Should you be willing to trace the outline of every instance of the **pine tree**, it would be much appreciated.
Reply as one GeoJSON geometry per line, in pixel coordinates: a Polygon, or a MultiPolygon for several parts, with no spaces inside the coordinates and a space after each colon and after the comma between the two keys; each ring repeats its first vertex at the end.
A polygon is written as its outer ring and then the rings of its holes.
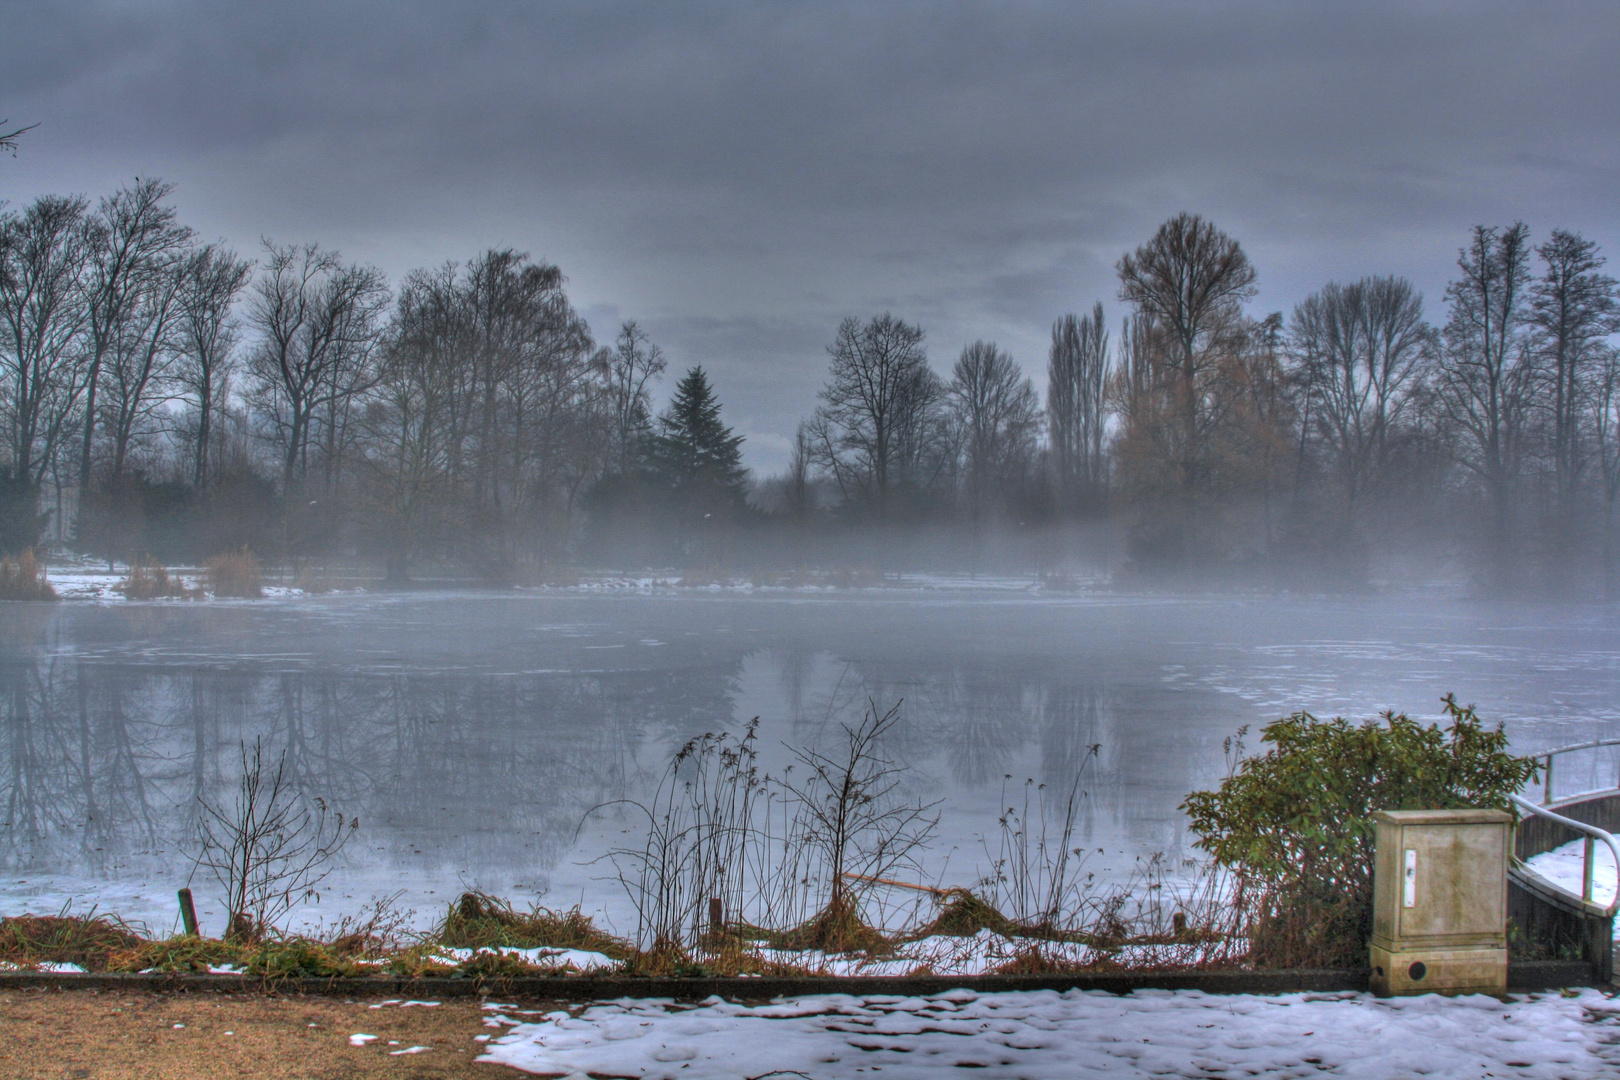
{"type": "Polygon", "coordinates": [[[744,440],[721,422],[719,403],[700,365],[690,370],[680,381],[670,405],[659,417],[657,434],[653,437],[647,453],[652,473],[681,501],[704,507],[729,504],[740,507],[747,473],[741,463],[740,446],[744,440]]]}

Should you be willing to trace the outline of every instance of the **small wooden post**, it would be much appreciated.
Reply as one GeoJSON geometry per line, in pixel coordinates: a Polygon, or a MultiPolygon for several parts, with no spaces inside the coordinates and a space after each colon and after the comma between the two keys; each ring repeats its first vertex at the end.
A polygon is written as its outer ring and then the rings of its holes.
{"type": "Polygon", "coordinates": [[[711,934],[718,939],[723,929],[724,923],[723,917],[724,913],[722,898],[714,897],[709,900],[709,911],[711,934]]]}
{"type": "Polygon", "coordinates": [[[1590,835],[1584,836],[1582,900],[1590,902],[1592,900],[1594,888],[1594,838],[1590,835]]]}
{"type": "Polygon", "coordinates": [[[190,888],[181,888],[178,893],[178,897],[185,935],[195,937],[200,936],[192,894],[190,888]]]}

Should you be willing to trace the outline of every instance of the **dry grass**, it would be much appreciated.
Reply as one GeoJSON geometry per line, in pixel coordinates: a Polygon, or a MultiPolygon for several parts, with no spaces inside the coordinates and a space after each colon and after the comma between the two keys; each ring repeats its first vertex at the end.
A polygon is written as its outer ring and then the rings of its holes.
{"type": "Polygon", "coordinates": [[[32,549],[27,549],[16,556],[0,559],[0,600],[33,601],[53,601],[59,598],[47,579],[45,563],[37,560],[32,549]]]}
{"type": "Polygon", "coordinates": [[[1025,931],[986,900],[967,889],[950,889],[940,900],[940,909],[934,918],[907,936],[912,940],[935,936],[970,937],[985,929],[1009,938],[1021,936],[1025,931]]]}
{"type": "Polygon", "coordinates": [[[292,586],[309,595],[317,595],[330,592],[333,588],[329,577],[325,569],[311,566],[303,566],[297,573],[292,586]]]}
{"type": "Polygon", "coordinates": [[[1071,957],[1053,952],[1043,941],[1025,941],[1016,949],[1012,958],[990,969],[988,973],[998,975],[1059,975],[1072,974],[1086,970],[1090,965],[1081,963],[1071,957]]]}
{"type": "Polygon", "coordinates": [[[242,966],[244,950],[238,945],[218,940],[187,936],[178,936],[158,941],[142,941],[132,947],[120,950],[109,957],[107,970],[115,972],[138,972],[150,970],[183,973],[207,973],[211,967],[232,964],[242,966]]]}
{"type": "Polygon", "coordinates": [[[1071,593],[1080,591],[1081,583],[1074,575],[1064,570],[1047,570],[1041,572],[1040,577],[1043,590],[1052,592],[1071,593]]]}
{"type": "Polygon", "coordinates": [[[201,590],[189,587],[178,577],[171,577],[165,567],[147,558],[131,566],[125,579],[113,587],[129,600],[145,600],[157,598],[195,598],[202,595],[201,590]]]}
{"type": "Polygon", "coordinates": [[[599,952],[619,961],[628,958],[634,950],[627,942],[600,929],[578,907],[560,911],[537,906],[526,912],[519,912],[506,900],[469,890],[454,902],[432,936],[434,940],[446,946],[468,948],[490,947],[513,948],[564,948],[599,952]]]}
{"type": "Polygon", "coordinates": [[[646,977],[769,975],[793,977],[823,974],[813,955],[859,954],[874,959],[893,956],[896,946],[934,936],[968,938],[986,929],[1014,941],[1013,956],[987,972],[995,974],[1068,974],[1086,970],[1132,970],[1224,967],[1243,960],[1242,943],[1181,916],[1162,929],[1131,928],[1118,910],[1089,929],[1064,932],[1020,927],[968,889],[948,891],[935,918],[907,933],[890,935],[864,922],[856,911],[822,912],[799,926],[777,931],[735,922],[707,935],[692,949],[662,938],[643,951],[601,930],[577,909],[517,911],[505,900],[472,891],[455,902],[434,932],[409,941],[383,916],[340,923],[316,937],[274,936],[252,943],[182,936],[150,941],[115,918],[104,916],[21,916],[0,920],[0,959],[27,969],[51,961],[75,963],[89,971],[202,973],[226,964],[273,985],[288,977],[451,976],[492,982],[522,976],[559,974],[556,965],[492,950],[458,960],[444,949],[578,949],[602,953],[622,963],[622,974],[646,977]],[[1061,942],[1089,944],[1099,951],[1083,959],[1060,946],[1061,942]],[[1121,946],[1159,946],[1144,956],[1120,954],[1121,946]],[[803,957],[770,955],[766,952],[810,954],[803,957]]]}
{"type": "Polygon", "coordinates": [[[24,915],[0,919],[0,959],[24,967],[50,962],[73,963],[91,971],[107,970],[113,957],[140,945],[143,941],[134,930],[115,918],[90,914],[86,916],[69,916],[65,912],[54,916],[24,915]]]}
{"type": "Polygon", "coordinates": [[[693,568],[684,572],[683,576],[675,583],[677,588],[707,588],[713,586],[729,586],[732,582],[731,576],[706,568],[693,568]]]}
{"type": "Polygon", "coordinates": [[[217,597],[262,598],[261,567],[258,559],[247,547],[239,549],[214,556],[207,561],[207,577],[210,592],[217,597]]]}
{"type": "Polygon", "coordinates": [[[847,901],[843,903],[830,903],[809,920],[799,926],[773,936],[773,947],[789,951],[816,950],[829,954],[836,953],[863,952],[877,957],[892,951],[894,942],[880,930],[865,922],[857,906],[847,901]]]}
{"type": "Polygon", "coordinates": [[[487,1034],[479,999],[445,999],[438,1007],[371,1008],[384,994],[353,1001],[336,998],[254,994],[79,992],[13,991],[0,996],[0,1012],[5,1016],[5,1038],[0,1040],[0,1077],[10,1080],[238,1080],[362,1080],[367,1077],[406,1080],[457,1080],[521,1075],[501,1067],[474,1063],[484,1046],[474,1038],[487,1034]],[[379,1038],[368,1046],[350,1046],[350,1033],[373,1033],[379,1038]],[[392,1057],[391,1050],[427,1045],[431,1051],[392,1057]]]}

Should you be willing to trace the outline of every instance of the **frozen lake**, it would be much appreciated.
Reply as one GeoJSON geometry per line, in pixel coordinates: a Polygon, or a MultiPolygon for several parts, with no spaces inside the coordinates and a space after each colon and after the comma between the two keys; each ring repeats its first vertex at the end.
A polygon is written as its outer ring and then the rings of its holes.
{"type": "MultiPolygon", "coordinates": [[[[469,885],[528,902],[604,908],[622,930],[625,912],[608,867],[592,860],[614,838],[612,820],[579,830],[591,806],[644,793],[685,739],[759,717],[766,764],[778,768],[788,745],[823,743],[871,699],[883,707],[906,700],[891,752],[910,767],[918,794],[945,800],[933,861],[946,884],[970,884],[988,862],[979,837],[994,830],[1004,784],[1066,783],[1092,743],[1100,745],[1080,826],[1094,871],[1116,876],[1145,854],[1194,855],[1177,806],[1188,791],[1219,782],[1225,738],[1299,708],[1360,719],[1388,707],[1433,720],[1448,690],[1506,725],[1521,750],[1620,733],[1620,614],[1598,606],[1487,605],[1434,597],[1336,600],[1068,596],[957,586],[834,592],[653,590],[350,595],[255,602],[80,603],[0,606],[0,778],[5,810],[0,845],[0,913],[55,910],[69,897],[168,929],[175,921],[173,894],[191,875],[197,798],[230,795],[244,739],[286,753],[301,784],[361,821],[344,868],[314,914],[328,916],[396,890],[425,919],[469,885]]],[[[224,929],[212,882],[197,876],[205,929],[224,929]]]]}

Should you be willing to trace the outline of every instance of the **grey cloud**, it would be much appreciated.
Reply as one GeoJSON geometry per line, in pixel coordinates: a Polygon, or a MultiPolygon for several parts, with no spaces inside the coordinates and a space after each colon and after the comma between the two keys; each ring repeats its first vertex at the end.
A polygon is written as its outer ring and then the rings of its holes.
{"type": "MultiPolygon", "coordinates": [[[[1614,109],[1620,22],[1604,4],[1258,5],[318,4],[220,5],[6,5],[8,63],[0,73],[0,114],[43,125],[0,173],[12,201],[50,190],[102,191],[140,172],[177,180],[186,219],[247,249],[262,235],[324,241],[400,276],[410,268],[509,244],[561,263],[583,308],[625,311],[664,335],[674,364],[702,362],[715,368],[728,412],[783,435],[812,404],[825,343],[840,316],[889,309],[927,325],[936,367],[976,336],[1000,340],[1038,377],[1050,320],[1113,295],[1112,263],[1175,211],[1198,210],[1243,240],[1262,272],[1257,310],[1284,310],[1328,278],[1405,272],[1429,294],[1432,315],[1467,226],[1524,217],[1542,235],[1554,225],[1578,228],[1615,250],[1620,120],[1614,109]]],[[[774,469],[782,458],[750,447],[753,464],[774,469]]]]}

